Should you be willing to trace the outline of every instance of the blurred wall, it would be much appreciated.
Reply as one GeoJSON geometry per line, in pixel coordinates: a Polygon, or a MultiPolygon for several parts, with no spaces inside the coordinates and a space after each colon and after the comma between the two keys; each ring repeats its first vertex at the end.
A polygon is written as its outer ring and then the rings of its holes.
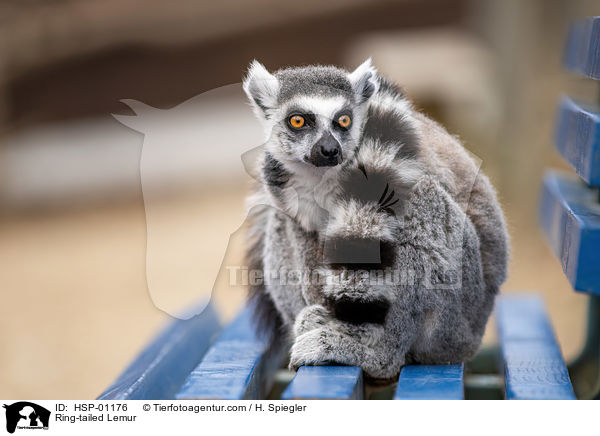
{"type": "Polygon", "coordinates": [[[265,0],[252,1],[226,0],[218,3],[184,0],[175,7],[160,1],[121,0],[88,1],[22,2],[2,6],[0,65],[3,92],[4,122],[7,128],[47,120],[63,119],[123,110],[118,101],[123,98],[133,98],[164,108],[216,87],[239,82],[242,73],[252,59],[257,58],[270,68],[306,63],[340,63],[346,47],[357,37],[372,30],[441,25],[458,22],[465,16],[466,0],[332,0],[325,2],[306,0],[302,4],[265,0]]]}

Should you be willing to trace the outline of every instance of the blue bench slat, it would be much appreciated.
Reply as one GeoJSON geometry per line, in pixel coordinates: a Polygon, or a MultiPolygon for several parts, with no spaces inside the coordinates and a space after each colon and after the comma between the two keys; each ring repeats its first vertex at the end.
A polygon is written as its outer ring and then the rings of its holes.
{"type": "Polygon", "coordinates": [[[497,299],[496,314],[499,338],[505,370],[506,399],[575,399],[567,368],[556,340],[545,310],[544,303],[538,295],[523,294],[516,296],[502,296],[497,299]]]}
{"type": "Polygon", "coordinates": [[[354,400],[363,399],[363,381],[362,370],[360,367],[346,366],[303,366],[298,369],[297,374],[282,395],[282,399],[286,400],[299,399],[323,399],[354,400]]]}
{"type": "Polygon", "coordinates": [[[564,64],[567,69],[575,73],[581,74],[596,79],[600,79],[600,17],[592,17],[574,23],[570,28],[564,54],[564,64]]]}
{"type": "Polygon", "coordinates": [[[560,103],[557,119],[557,126],[555,138],[556,147],[561,154],[582,178],[589,184],[593,186],[600,186],[600,108],[578,103],[565,96],[560,103]]]}
{"type": "Polygon", "coordinates": [[[457,364],[455,365],[411,365],[403,367],[401,371],[396,392],[395,391],[394,400],[464,400],[464,364],[457,364]]]}
{"type": "Polygon", "coordinates": [[[589,188],[577,177],[554,172],[547,172],[544,178],[542,195],[540,207],[540,222],[552,248],[558,257],[565,273],[573,288],[579,291],[595,294],[600,294],[600,263],[598,255],[600,244],[600,205],[598,201],[598,190],[589,188]]]}
{"type": "Polygon", "coordinates": [[[200,363],[190,374],[181,390],[176,395],[176,399],[257,399],[264,398],[268,392],[276,371],[281,363],[281,353],[266,355],[270,345],[263,339],[257,336],[252,318],[252,307],[247,307],[223,332],[211,347],[200,363]]]}
{"type": "Polygon", "coordinates": [[[219,330],[219,323],[214,308],[210,305],[199,314],[187,320],[177,320],[173,322],[152,342],[137,357],[125,370],[110,387],[97,398],[103,400],[148,400],[173,399],[175,394],[181,386],[190,372],[198,363],[205,353],[215,335],[219,330]]]}

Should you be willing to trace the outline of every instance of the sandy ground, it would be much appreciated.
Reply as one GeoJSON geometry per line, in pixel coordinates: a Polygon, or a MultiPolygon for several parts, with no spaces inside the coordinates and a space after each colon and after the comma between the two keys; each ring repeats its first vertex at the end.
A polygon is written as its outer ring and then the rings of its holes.
{"type": "MultiPolygon", "coordinates": [[[[2,306],[0,318],[0,398],[94,398],[111,382],[144,344],[170,317],[154,306],[147,290],[145,268],[146,244],[146,226],[143,206],[140,202],[132,205],[66,213],[6,218],[0,222],[0,272],[2,287],[2,306]]],[[[584,330],[586,297],[571,291],[558,263],[546,245],[540,232],[532,226],[520,226],[508,212],[513,241],[513,252],[509,278],[504,291],[539,291],[545,296],[561,344],[567,357],[574,356],[581,344],[584,330]]],[[[163,225],[185,235],[192,234],[203,242],[200,252],[189,244],[181,245],[173,256],[188,260],[193,254],[195,262],[184,262],[187,269],[200,264],[205,272],[195,283],[198,289],[212,289],[223,258],[214,255],[215,247],[223,247],[230,235],[242,224],[244,190],[238,188],[224,189],[220,188],[166,202],[161,217],[163,225]]],[[[243,290],[227,286],[226,274],[220,273],[214,294],[217,307],[224,318],[232,316],[243,299],[243,290]]],[[[186,289],[185,280],[192,271],[171,272],[174,288],[186,289]]],[[[232,263],[239,257],[239,241],[233,241],[228,252],[232,263]]],[[[184,292],[175,299],[176,306],[200,297],[184,292]]],[[[485,340],[489,344],[495,340],[491,322],[485,340]]]]}

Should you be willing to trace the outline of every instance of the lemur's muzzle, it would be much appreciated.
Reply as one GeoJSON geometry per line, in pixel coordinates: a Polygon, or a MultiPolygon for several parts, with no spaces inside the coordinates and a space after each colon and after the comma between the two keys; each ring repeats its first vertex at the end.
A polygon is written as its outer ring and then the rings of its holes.
{"type": "Polygon", "coordinates": [[[318,167],[335,166],[341,163],[343,159],[341,145],[330,132],[326,132],[313,146],[310,155],[309,162],[318,167]]]}

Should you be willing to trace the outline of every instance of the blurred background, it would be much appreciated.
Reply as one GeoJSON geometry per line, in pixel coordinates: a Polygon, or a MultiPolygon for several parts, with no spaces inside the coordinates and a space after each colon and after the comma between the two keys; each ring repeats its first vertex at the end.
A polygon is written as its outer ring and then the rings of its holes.
{"type": "MultiPolygon", "coordinates": [[[[588,82],[568,76],[561,68],[562,47],[569,21],[600,13],[600,3],[581,0],[339,0],[298,2],[222,0],[218,2],[183,0],[176,3],[134,0],[29,0],[0,3],[0,290],[0,398],[93,398],[99,394],[170,317],[166,314],[211,294],[225,321],[243,302],[244,289],[230,286],[221,266],[226,252],[227,262],[240,262],[239,229],[245,217],[244,199],[252,179],[243,168],[241,156],[262,143],[261,129],[244,100],[239,83],[249,62],[256,57],[270,69],[306,63],[336,64],[352,69],[370,55],[379,70],[403,86],[419,107],[462,138],[496,186],[505,209],[512,238],[510,276],[502,292],[533,290],[544,294],[562,347],[568,359],[576,355],[584,337],[586,297],[573,292],[537,226],[536,207],[543,168],[564,166],[552,148],[553,120],[558,96],[564,91],[592,101],[598,96],[588,82]],[[146,248],[151,243],[146,214],[169,240],[153,243],[157,264],[171,265],[158,273],[164,287],[173,286],[173,296],[161,295],[158,309],[147,289],[146,248]],[[173,143],[173,160],[149,162],[140,173],[142,149],[156,135],[173,143]],[[141,176],[145,185],[167,187],[149,192],[142,189],[141,176]],[[133,99],[148,104],[122,103],[121,99],[133,99]]],[[[484,341],[494,342],[492,323],[484,341]]]]}

